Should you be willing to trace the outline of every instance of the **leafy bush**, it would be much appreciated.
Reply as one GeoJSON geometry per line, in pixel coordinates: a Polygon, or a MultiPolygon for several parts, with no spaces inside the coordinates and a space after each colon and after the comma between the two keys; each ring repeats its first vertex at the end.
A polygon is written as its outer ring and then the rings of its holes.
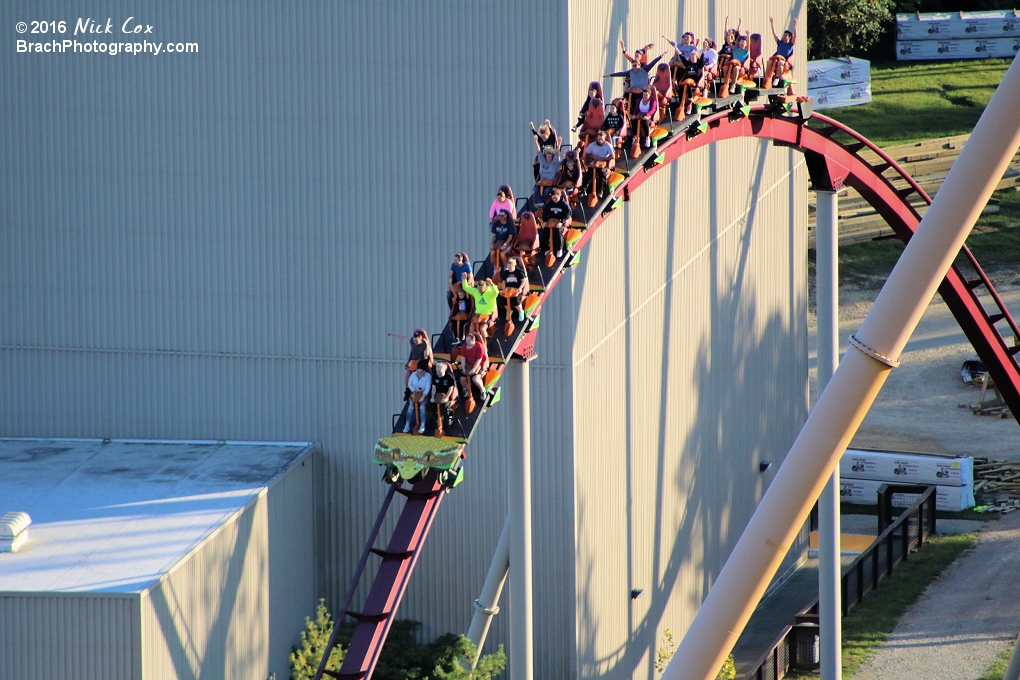
{"type": "MultiPolygon", "coordinates": [[[[506,668],[506,656],[501,645],[496,653],[482,656],[473,672],[460,666],[460,660],[474,658],[477,653],[472,642],[462,635],[444,634],[431,643],[419,644],[416,639],[421,623],[409,620],[398,620],[393,623],[382,651],[373,677],[377,680],[492,680],[506,668]]],[[[333,629],[333,623],[324,603],[320,600],[314,621],[306,617],[306,630],[301,633],[301,645],[292,648],[290,656],[293,680],[312,680],[333,629]]],[[[326,669],[338,671],[354,627],[346,625],[341,628],[340,643],[331,653],[326,669]]]]}

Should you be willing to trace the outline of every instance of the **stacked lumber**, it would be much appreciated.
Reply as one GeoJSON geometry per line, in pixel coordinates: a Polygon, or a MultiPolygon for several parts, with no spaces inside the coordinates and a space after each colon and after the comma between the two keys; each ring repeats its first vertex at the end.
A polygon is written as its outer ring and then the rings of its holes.
{"type": "Polygon", "coordinates": [[[1005,514],[1020,509],[1020,461],[998,461],[985,458],[974,458],[974,492],[986,498],[991,502],[976,511],[983,512],[999,512],[1005,514]]]}
{"type": "MultiPolygon", "coordinates": [[[[921,187],[930,196],[934,197],[948,173],[969,135],[941,138],[883,149],[885,153],[900,165],[921,187]]],[[[854,189],[846,189],[839,194],[839,244],[843,245],[892,236],[893,232],[882,217],[854,189]]],[[[997,186],[996,190],[1012,188],[1020,189],[1020,152],[1013,159],[997,186]]],[[[815,210],[814,193],[809,193],[809,249],[814,247],[815,210]]],[[[928,206],[918,194],[911,194],[907,199],[922,216],[928,206]]],[[[885,174],[897,189],[904,189],[908,184],[893,171],[888,169],[885,174]]],[[[869,149],[862,149],[858,154],[870,163],[877,164],[881,162],[878,156],[869,149]]],[[[994,213],[999,209],[994,199],[984,210],[984,214],[994,213]]]]}

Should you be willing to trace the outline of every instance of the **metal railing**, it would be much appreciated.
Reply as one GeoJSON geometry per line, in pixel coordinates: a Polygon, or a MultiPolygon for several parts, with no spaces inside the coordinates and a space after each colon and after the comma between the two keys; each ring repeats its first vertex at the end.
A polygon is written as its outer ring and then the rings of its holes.
{"type": "Polygon", "coordinates": [[[753,665],[754,670],[744,676],[745,680],[781,680],[791,668],[791,650],[794,644],[793,626],[786,626],[770,647],[753,665]]]}
{"type": "MultiPolygon", "coordinates": [[[[936,486],[928,486],[883,484],[878,491],[879,523],[880,535],[844,571],[842,578],[842,613],[845,617],[853,607],[862,602],[868,592],[877,588],[881,580],[892,574],[896,565],[908,559],[910,551],[923,545],[924,540],[936,531],[936,486]],[[892,501],[894,494],[919,495],[918,499],[897,517],[893,517],[892,501]]],[[[798,658],[798,652],[804,645],[798,645],[798,635],[805,635],[804,625],[818,625],[818,601],[794,617],[796,625],[786,626],[768,650],[754,663],[750,672],[743,676],[745,680],[781,680],[792,667],[812,668],[812,660],[798,658]]]]}
{"type": "Polygon", "coordinates": [[[911,549],[922,546],[926,536],[935,532],[936,522],[936,486],[898,485],[884,484],[879,490],[879,535],[865,551],[861,553],[845,571],[842,577],[842,612],[845,617],[852,607],[862,602],[865,594],[878,587],[880,580],[892,574],[896,564],[908,558],[911,549]],[[919,494],[919,498],[894,520],[892,513],[892,499],[894,494],[919,494]]]}

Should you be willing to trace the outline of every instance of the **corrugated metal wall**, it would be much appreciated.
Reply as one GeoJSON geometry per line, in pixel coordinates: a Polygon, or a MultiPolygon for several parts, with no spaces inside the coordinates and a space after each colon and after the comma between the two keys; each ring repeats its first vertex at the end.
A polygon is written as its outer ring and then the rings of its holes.
{"type": "Polygon", "coordinates": [[[268,601],[269,637],[268,641],[269,673],[275,673],[279,680],[290,678],[289,652],[291,647],[300,644],[300,633],[304,628],[304,620],[314,611],[316,604],[316,536],[315,473],[320,467],[320,453],[314,450],[269,487],[266,494],[268,531],[268,601]]]}
{"type": "Polygon", "coordinates": [[[269,672],[269,610],[267,493],[263,491],[184,559],[141,595],[141,621],[142,677],[146,680],[191,680],[204,677],[244,680],[266,678],[269,672]]]}
{"type": "MultiPolygon", "coordinates": [[[[753,140],[738,140],[693,152],[646,183],[600,231],[575,276],[577,335],[573,345],[577,544],[576,677],[651,678],[655,652],[667,627],[679,638],[686,629],[775,470],[758,474],[761,459],[780,463],[806,415],[806,175],[800,155],[753,140]],[[645,591],[632,600],[631,589],[645,591]]],[[[617,43],[622,37],[631,49],[655,41],[654,55],[667,48],[660,34],[676,38],[685,29],[721,38],[725,13],[769,37],[768,14],[788,24],[790,2],[631,3],[594,1],[570,3],[571,109],[581,106],[587,83],[598,75],[626,68],[617,43]]],[[[612,94],[622,94],[622,84],[616,79],[612,94]]]]}
{"type": "Polygon", "coordinates": [[[138,594],[101,594],[69,593],[51,594],[2,592],[0,599],[0,680],[49,680],[53,678],[74,678],[84,680],[134,680],[141,677],[141,646],[137,632],[139,624],[138,594]]]}
{"type": "MultiPolygon", "coordinates": [[[[14,55],[0,84],[0,106],[11,131],[0,140],[0,216],[0,391],[9,396],[0,415],[0,435],[319,441],[323,451],[323,596],[338,606],[385,490],[367,459],[400,401],[400,365],[407,347],[385,333],[442,325],[446,266],[456,250],[481,255],[486,245],[485,214],[497,184],[510,181],[522,194],[530,181],[531,140],[526,121],[548,118],[565,134],[592,78],[620,66],[617,37],[633,45],[687,25],[719,31],[725,10],[767,30],[767,11],[786,21],[790,2],[693,3],[501,2],[252,3],[233,0],[215,6],[179,2],[144,8],[119,0],[103,5],[114,24],[131,15],[154,27],[153,40],[198,41],[199,54],[168,56],[14,55]]],[[[626,215],[604,228],[584,262],[547,304],[533,379],[536,527],[537,667],[546,677],[562,677],[578,664],[567,652],[574,629],[594,646],[579,658],[615,658],[610,650],[639,621],[642,642],[664,626],[682,630],[688,618],[630,612],[628,627],[606,624],[592,637],[588,615],[617,617],[620,592],[590,553],[596,505],[607,528],[620,518],[621,491],[609,483],[624,474],[604,446],[614,441],[632,454],[631,494],[644,495],[642,465],[667,474],[663,452],[688,441],[709,461],[719,450],[763,442],[744,416],[733,427],[719,420],[719,409],[745,406],[734,393],[765,359],[791,371],[794,395],[766,414],[779,443],[802,414],[805,367],[802,219],[789,206],[802,204],[805,181],[796,156],[736,141],[683,162],[669,219],[670,189],[645,187],[626,215]],[[598,423],[591,405],[609,383],[618,402],[633,404],[629,429],[615,416],[598,423]],[[608,370],[628,347],[634,354],[629,379],[608,370]],[[579,588],[565,588],[576,541],[579,588]],[[755,234],[771,233],[762,247],[739,220],[750,211],[755,234]],[[671,286],[659,291],[667,271],[681,271],[671,286]],[[719,354],[741,364],[722,371],[719,354]],[[661,334],[675,327],[666,353],[661,334]],[[658,380],[669,356],[670,380],[658,380]],[[751,182],[760,163],[768,176],[751,182]]],[[[412,581],[402,615],[426,621],[425,635],[466,628],[505,514],[505,409],[494,410],[469,448],[468,481],[448,498],[412,581]]],[[[699,599],[708,581],[693,560],[677,571],[674,600],[699,599]]],[[[32,6],[38,17],[78,17],[77,4],[44,0],[32,6]]],[[[640,563],[644,543],[633,543],[628,574],[652,573],[675,565],[640,563]]],[[[714,566],[730,534],[692,547],[714,566]]],[[[622,536],[638,531],[652,509],[631,508],[622,536]]],[[[27,19],[16,6],[3,5],[0,15],[9,25],[27,19]]],[[[490,646],[506,640],[505,615],[494,626],[490,646]]],[[[663,536],[681,521],[660,509],[663,536]]],[[[663,500],[680,498],[679,481],[663,500]]],[[[727,521],[737,527],[742,506],[727,521]]]]}
{"type": "MultiPolygon", "coordinates": [[[[566,124],[566,8],[527,1],[497,3],[384,1],[371,3],[173,2],[145,7],[114,0],[97,9],[117,27],[129,15],[155,27],[149,39],[198,41],[199,54],[119,56],[85,54],[11,55],[0,88],[7,133],[0,142],[0,349],[0,391],[7,396],[0,420],[2,435],[319,441],[324,455],[324,596],[338,606],[383,496],[379,469],[367,462],[400,402],[400,367],[407,346],[385,334],[443,325],[446,272],[454,253],[463,249],[479,258],[487,244],[487,210],[499,183],[528,183],[533,149],[528,123],[549,117],[566,124]]],[[[448,500],[401,614],[427,621],[426,634],[465,630],[506,511],[499,415],[476,438],[466,483],[448,500]]],[[[569,356],[545,351],[534,380],[570,432],[565,375],[569,356]]],[[[73,18],[86,10],[71,2],[42,0],[31,7],[36,18],[73,18]]],[[[6,4],[0,14],[10,25],[29,20],[22,8],[6,4]]]]}

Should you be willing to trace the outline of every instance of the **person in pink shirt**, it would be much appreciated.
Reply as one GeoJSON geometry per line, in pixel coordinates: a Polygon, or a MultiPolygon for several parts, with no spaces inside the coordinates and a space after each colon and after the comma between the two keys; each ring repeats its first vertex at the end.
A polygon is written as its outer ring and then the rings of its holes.
{"type": "Polygon", "coordinates": [[[493,220],[500,210],[507,210],[513,219],[517,219],[517,215],[514,196],[510,185],[502,185],[498,188],[496,197],[490,208],[489,215],[489,223],[493,220]]]}

